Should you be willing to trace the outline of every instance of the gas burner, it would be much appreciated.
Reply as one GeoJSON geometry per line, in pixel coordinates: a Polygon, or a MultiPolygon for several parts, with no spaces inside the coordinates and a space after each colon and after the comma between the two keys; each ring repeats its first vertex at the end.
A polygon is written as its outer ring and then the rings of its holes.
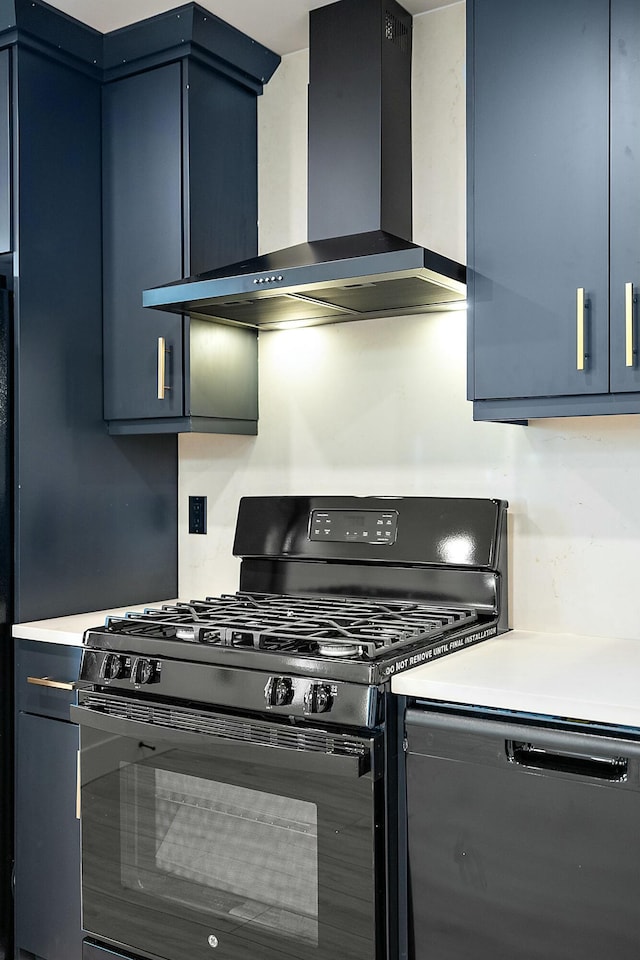
{"type": "Polygon", "coordinates": [[[329,658],[343,658],[347,659],[362,657],[363,653],[362,647],[357,644],[345,642],[335,642],[319,641],[316,648],[318,655],[329,658]]]}

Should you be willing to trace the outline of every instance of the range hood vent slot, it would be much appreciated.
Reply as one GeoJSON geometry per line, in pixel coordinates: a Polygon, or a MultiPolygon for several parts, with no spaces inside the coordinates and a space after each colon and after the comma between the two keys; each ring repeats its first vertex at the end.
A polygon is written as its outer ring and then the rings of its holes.
{"type": "Polygon", "coordinates": [[[403,53],[407,55],[411,54],[410,35],[408,28],[391,12],[388,9],[385,13],[385,24],[384,35],[386,40],[391,42],[398,46],[403,53]]]}

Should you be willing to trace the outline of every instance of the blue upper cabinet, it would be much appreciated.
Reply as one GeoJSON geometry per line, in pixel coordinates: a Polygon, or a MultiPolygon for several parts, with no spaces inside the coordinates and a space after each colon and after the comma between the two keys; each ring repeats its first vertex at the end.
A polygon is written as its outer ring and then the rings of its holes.
{"type": "Polygon", "coordinates": [[[199,431],[253,434],[257,428],[257,331],[147,310],[142,307],[142,290],[257,254],[257,97],[279,62],[279,57],[193,4],[105,36],[105,82],[103,91],[104,343],[105,416],[112,434],[199,431]]]}
{"type": "Polygon", "coordinates": [[[640,77],[640,8],[630,0],[542,0],[534,4],[515,4],[507,0],[471,0],[468,4],[468,134],[469,391],[476,419],[515,420],[547,416],[640,412],[640,365],[637,352],[638,319],[634,293],[640,286],[640,104],[635,95],[640,77]]]}
{"type": "Polygon", "coordinates": [[[101,149],[102,34],[36,0],[0,0],[0,389],[2,409],[0,578],[11,601],[3,616],[11,623],[135,602],[141,596],[173,596],[177,581],[176,483],[177,445],[173,436],[142,437],[124,444],[107,435],[103,417],[102,348],[103,327],[101,149]],[[165,557],[166,564],[148,564],[149,555],[165,557]]]}
{"type": "Polygon", "coordinates": [[[183,416],[182,317],[166,314],[159,322],[141,307],[141,289],[144,284],[160,284],[169,277],[178,278],[183,268],[182,172],[182,64],[175,62],[107,84],[103,91],[103,206],[105,418],[155,417],[160,410],[165,417],[183,416]],[[159,337],[169,358],[164,371],[165,396],[158,400],[157,370],[159,337]]]}

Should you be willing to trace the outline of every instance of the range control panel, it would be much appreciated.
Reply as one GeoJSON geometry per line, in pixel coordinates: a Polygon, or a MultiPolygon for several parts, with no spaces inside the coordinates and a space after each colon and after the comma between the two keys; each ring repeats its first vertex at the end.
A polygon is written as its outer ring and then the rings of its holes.
{"type": "Polygon", "coordinates": [[[312,681],[284,676],[271,676],[267,682],[264,689],[265,699],[265,705],[268,710],[281,707],[292,707],[287,713],[305,715],[327,713],[331,711],[338,693],[338,685],[334,683],[312,681]]]}
{"type": "Polygon", "coordinates": [[[86,652],[83,656],[81,664],[80,679],[97,683],[114,683],[118,681],[123,681],[136,687],[144,685],[161,683],[162,662],[158,659],[110,652],[104,653],[86,652]]]}
{"type": "Polygon", "coordinates": [[[112,651],[84,649],[80,669],[80,680],[98,689],[108,690],[113,694],[134,692],[154,702],[161,694],[163,701],[196,703],[238,711],[253,711],[288,718],[317,719],[327,724],[372,727],[378,723],[381,706],[378,688],[360,683],[328,680],[324,678],[274,674],[243,668],[230,668],[211,663],[150,657],[112,651]]]}
{"type": "Polygon", "coordinates": [[[313,541],[342,542],[359,542],[389,544],[395,543],[397,535],[398,512],[394,510],[383,511],[371,510],[313,510],[310,519],[309,538],[313,541]]]}

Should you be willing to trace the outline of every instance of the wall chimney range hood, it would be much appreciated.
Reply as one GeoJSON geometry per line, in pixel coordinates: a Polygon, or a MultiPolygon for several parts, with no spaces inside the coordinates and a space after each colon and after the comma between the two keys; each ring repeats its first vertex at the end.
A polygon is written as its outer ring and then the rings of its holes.
{"type": "Polygon", "coordinates": [[[411,242],[412,222],[411,147],[411,69],[412,17],[393,0],[340,0],[309,12],[308,242],[144,291],[143,304],[147,307],[266,329],[294,325],[312,325],[424,312],[466,299],[466,267],[411,242]]]}

